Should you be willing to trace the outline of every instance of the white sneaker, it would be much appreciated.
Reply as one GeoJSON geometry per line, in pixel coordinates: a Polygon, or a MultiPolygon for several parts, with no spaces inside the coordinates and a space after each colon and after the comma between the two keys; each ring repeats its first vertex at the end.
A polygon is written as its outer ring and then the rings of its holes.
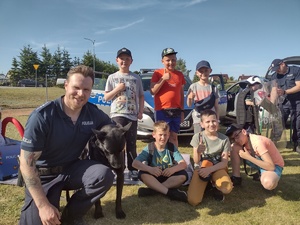
{"type": "Polygon", "coordinates": [[[132,181],[138,181],[138,171],[134,170],[133,170],[129,172],[130,178],[132,181]]]}

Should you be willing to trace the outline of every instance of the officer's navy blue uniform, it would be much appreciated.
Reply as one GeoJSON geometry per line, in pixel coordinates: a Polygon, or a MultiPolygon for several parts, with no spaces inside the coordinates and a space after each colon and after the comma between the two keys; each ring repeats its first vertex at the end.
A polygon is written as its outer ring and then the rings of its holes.
{"type": "MultiPolygon", "coordinates": [[[[292,139],[294,143],[299,145],[300,143],[300,92],[299,92],[291,94],[287,94],[285,99],[282,104],[282,108],[284,123],[284,125],[286,121],[290,113],[291,113],[291,119],[293,130],[293,134],[292,139]]],[[[278,88],[285,90],[289,89],[295,86],[296,85],[295,81],[300,81],[300,67],[293,66],[289,66],[287,71],[285,75],[278,74],[275,72],[272,76],[271,80],[276,80],[278,85],[278,88]]]]}
{"type": "MultiPolygon", "coordinates": [[[[92,134],[92,128],[97,129],[107,124],[111,123],[111,119],[94,105],[88,102],[82,109],[77,121],[74,125],[70,117],[66,115],[62,108],[62,97],[47,103],[33,111],[28,120],[25,129],[24,137],[21,144],[22,149],[29,152],[42,151],[42,153],[36,164],[38,168],[61,168],[61,171],[54,171],[53,174],[40,175],[43,187],[51,204],[55,205],[59,210],[59,203],[62,190],[66,189],[73,190],[77,190],[68,202],[66,208],[70,217],[79,217],[84,215],[91,207],[96,200],[104,196],[112,185],[114,176],[110,168],[91,160],[79,160],[78,158],[92,134]]],[[[22,225],[37,225],[42,224],[40,219],[38,210],[27,188],[26,189],[25,203],[22,209],[20,223],[22,225]]]]}

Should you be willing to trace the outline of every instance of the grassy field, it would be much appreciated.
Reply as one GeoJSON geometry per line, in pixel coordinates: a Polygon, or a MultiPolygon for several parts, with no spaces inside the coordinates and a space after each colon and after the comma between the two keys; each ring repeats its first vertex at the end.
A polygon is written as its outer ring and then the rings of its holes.
{"type": "MultiPolygon", "coordinates": [[[[93,207],[85,217],[89,224],[131,224],[161,224],[170,225],[181,224],[185,225],[212,224],[221,224],[225,225],[230,224],[299,224],[300,214],[300,157],[298,153],[292,152],[291,148],[281,148],[280,151],[284,158],[286,167],[284,169],[282,178],[276,190],[272,191],[267,191],[262,188],[259,182],[253,181],[243,173],[243,185],[234,189],[226,198],[224,202],[217,202],[209,195],[205,196],[203,201],[197,208],[184,203],[171,201],[162,196],[156,196],[145,198],[137,198],[138,185],[125,185],[123,193],[123,208],[127,215],[126,220],[117,220],[114,213],[115,203],[115,187],[113,187],[102,200],[105,217],[98,220],[92,219],[93,207]]],[[[20,209],[24,200],[24,188],[11,185],[0,185],[0,213],[1,217],[0,224],[7,225],[13,225],[18,223],[20,213],[20,209]]],[[[0,107],[5,108],[17,108],[21,105],[29,108],[37,106],[37,103],[42,104],[45,94],[45,88],[25,88],[2,92],[2,87],[0,90],[0,107]],[[6,102],[11,102],[9,106],[3,105],[4,98],[6,102]],[[24,92],[30,92],[25,99],[24,92]],[[31,104],[19,103],[23,100],[31,104]],[[14,99],[9,100],[10,96],[14,99]],[[5,96],[4,93],[10,93],[5,96]]],[[[192,149],[189,145],[190,137],[179,138],[179,148],[182,153],[191,153],[192,149]]],[[[13,138],[19,139],[19,135],[13,126],[9,125],[7,128],[7,136],[13,138]]],[[[63,90],[49,88],[49,95],[53,99],[61,95],[63,90]]],[[[16,115],[16,118],[25,126],[28,115],[16,115]]],[[[147,143],[139,140],[137,142],[139,152],[147,143]]],[[[64,193],[61,202],[63,207],[66,203],[64,193]]],[[[5,114],[6,110],[2,111],[6,117],[11,115],[5,114]]],[[[183,191],[188,187],[182,187],[183,191]]]]}

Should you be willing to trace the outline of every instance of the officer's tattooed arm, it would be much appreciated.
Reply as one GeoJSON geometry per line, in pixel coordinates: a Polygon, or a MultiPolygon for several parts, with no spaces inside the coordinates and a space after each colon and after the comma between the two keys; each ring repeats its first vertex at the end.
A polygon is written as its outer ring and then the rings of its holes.
{"type": "Polygon", "coordinates": [[[42,187],[41,182],[36,166],[36,162],[39,157],[40,157],[41,153],[42,152],[29,152],[22,149],[21,148],[20,157],[20,169],[27,189],[28,189],[32,196],[38,208],[43,207],[44,204],[48,204],[48,201],[42,187]]]}

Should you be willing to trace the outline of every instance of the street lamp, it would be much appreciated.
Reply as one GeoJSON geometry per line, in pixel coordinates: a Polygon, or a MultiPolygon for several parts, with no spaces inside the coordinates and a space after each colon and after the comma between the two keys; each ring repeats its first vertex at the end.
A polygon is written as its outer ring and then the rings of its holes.
{"type": "Polygon", "coordinates": [[[92,42],[93,46],[93,69],[95,73],[95,40],[92,40],[88,38],[84,38],[84,39],[92,42]]]}

